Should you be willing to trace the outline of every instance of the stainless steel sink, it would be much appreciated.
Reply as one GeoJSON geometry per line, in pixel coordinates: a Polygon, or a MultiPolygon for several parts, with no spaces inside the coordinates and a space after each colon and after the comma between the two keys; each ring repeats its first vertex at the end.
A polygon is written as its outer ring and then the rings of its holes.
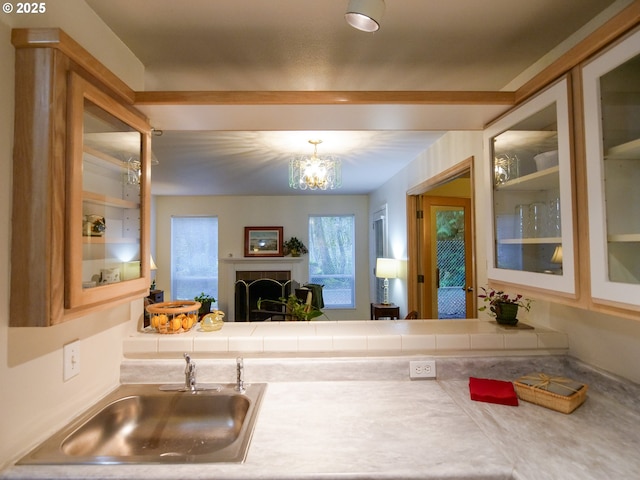
{"type": "Polygon", "coordinates": [[[123,385],[117,389],[72,423],[55,434],[21,460],[19,464],[105,464],[243,462],[245,458],[266,384],[250,384],[242,394],[236,391],[233,384],[194,391],[162,391],[159,385],[123,385]]]}

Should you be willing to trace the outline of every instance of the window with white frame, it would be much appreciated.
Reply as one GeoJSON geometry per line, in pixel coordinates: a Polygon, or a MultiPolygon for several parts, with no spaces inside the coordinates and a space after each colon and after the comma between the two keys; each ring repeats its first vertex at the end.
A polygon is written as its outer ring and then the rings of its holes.
{"type": "Polygon", "coordinates": [[[310,283],[323,285],[323,298],[326,309],[355,308],[355,215],[345,215],[329,216],[311,215],[309,219],[309,277],[310,283]]]}
{"type": "Polygon", "coordinates": [[[171,220],[171,296],[173,300],[190,300],[203,292],[218,299],[218,218],[213,216],[174,216],[171,220]]]}

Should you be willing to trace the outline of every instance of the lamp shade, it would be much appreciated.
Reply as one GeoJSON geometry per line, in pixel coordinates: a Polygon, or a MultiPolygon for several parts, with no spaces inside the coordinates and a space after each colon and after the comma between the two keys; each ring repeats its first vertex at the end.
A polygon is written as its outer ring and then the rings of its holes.
{"type": "Polygon", "coordinates": [[[398,265],[396,259],[388,258],[377,258],[376,265],[376,278],[396,278],[397,276],[398,265]]]}
{"type": "Polygon", "coordinates": [[[551,259],[551,263],[558,264],[562,264],[563,260],[563,257],[562,246],[557,246],[555,249],[551,259]]]}
{"type": "Polygon", "coordinates": [[[150,270],[157,270],[157,267],[152,256],[150,256],[150,270]]]}
{"type": "Polygon", "coordinates": [[[384,0],[350,0],[345,15],[346,22],[356,29],[367,32],[376,32],[380,27],[380,21],[385,9],[385,5],[384,0]]]}

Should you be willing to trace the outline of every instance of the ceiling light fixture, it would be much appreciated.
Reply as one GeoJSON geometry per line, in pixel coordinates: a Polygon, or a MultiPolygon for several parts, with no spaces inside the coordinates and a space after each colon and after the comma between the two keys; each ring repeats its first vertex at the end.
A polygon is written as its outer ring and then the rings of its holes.
{"type": "Polygon", "coordinates": [[[385,5],[384,0],[350,0],[345,15],[346,22],[356,29],[367,32],[376,32],[380,27],[380,21],[385,9],[385,5]]]}
{"type": "Polygon", "coordinates": [[[323,142],[320,140],[309,140],[310,144],[314,145],[314,151],[312,155],[296,156],[290,160],[289,169],[289,186],[294,189],[306,190],[307,189],[314,190],[318,189],[323,190],[340,188],[342,186],[341,167],[341,162],[338,158],[328,155],[318,156],[317,151],[317,145],[323,142]]]}

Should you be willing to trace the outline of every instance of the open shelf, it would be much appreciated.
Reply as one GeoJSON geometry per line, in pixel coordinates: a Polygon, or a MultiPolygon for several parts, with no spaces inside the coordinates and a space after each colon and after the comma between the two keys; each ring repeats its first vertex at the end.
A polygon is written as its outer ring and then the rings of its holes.
{"type": "Polygon", "coordinates": [[[532,191],[552,189],[559,187],[559,166],[555,166],[550,168],[510,180],[502,184],[495,185],[495,190],[500,191],[532,191]]]}
{"type": "Polygon", "coordinates": [[[630,234],[622,234],[608,235],[607,240],[611,243],[615,242],[620,243],[627,243],[640,242],[640,233],[634,233],[630,234]]]}
{"type": "Polygon", "coordinates": [[[499,239],[497,244],[512,245],[523,245],[546,244],[560,244],[562,241],[561,237],[538,237],[534,238],[517,238],[499,239]]]}
{"type": "Polygon", "coordinates": [[[140,208],[140,204],[138,202],[134,202],[118,198],[86,191],[83,191],[83,201],[89,203],[100,205],[104,205],[114,207],[131,209],[135,209],[140,208]]]}
{"type": "Polygon", "coordinates": [[[621,159],[640,160],[640,138],[626,143],[610,148],[606,154],[604,159],[621,159]]]}

